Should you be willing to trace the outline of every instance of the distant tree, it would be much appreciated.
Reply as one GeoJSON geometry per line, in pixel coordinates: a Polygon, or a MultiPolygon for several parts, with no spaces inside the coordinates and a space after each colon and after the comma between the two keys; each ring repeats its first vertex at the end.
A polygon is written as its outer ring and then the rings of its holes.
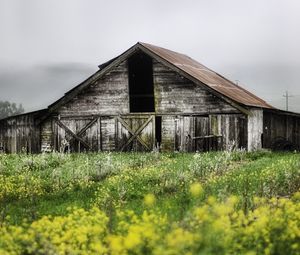
{"type": "Polygon", "coordinates": [[[11,116],[24,113],[25,110],[24,109],[22,105],[23,104],[16,105],[18,104],[7,101],[0,101],[0,119],[2,119],[11,116]]]}

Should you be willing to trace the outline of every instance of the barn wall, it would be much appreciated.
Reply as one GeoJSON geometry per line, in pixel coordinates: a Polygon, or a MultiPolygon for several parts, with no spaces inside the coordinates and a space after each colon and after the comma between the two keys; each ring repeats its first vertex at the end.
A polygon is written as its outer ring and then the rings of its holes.
{"type": "Polygon", "coordinates": [[[153,61],[153,70],[155,102],[156,114],[167,113],[195,113],[199,114],[218,113],[238,113],[238,111],[229,104],[213,95],[202,87],[197,85],[165,66],[154,60],[153,61]]]}
{"type": "Polygon", "coordinates": [[[0,145],[6,153],[16,153],[23,152],[36,153],[40,151],[40,131],[39,126],[35,124],[35,118],[33,114],[26,114],[8,118],[0,121],[0,145]]]}
{"type": "Polygon", "coordinates": [[[116,136],[115,132],[116,122],[114,116],[96,116],[90,115],[88,116],[77,116],[51,117],[44,121],[41,125],[41,143],[42,151],[57,151],[64,152],[69,151],[69,152],[98,151],[114,151],[116,144],[116,136]],[[78,141],[74,135],[76,135],[82,139],[82,141],[78,141]]]}
{"type": "Polygon", "coordinates": [[[264,112],[263,121],[264,134],[263,135],[263,147],[272,149],[272,148],[277,140],[282,139],[286,140],[293,144],[295,149],[300,150],[300,116],[296,115],[293,115],[282,112],[269,111],[265,110],[264,112]]]}
{"type": "Polygon", "coordinates": [[[175,129],[177,120],[176,116],[162,116],[162,138],[161,147],[162,151],[173,151],[178,149],[175,146],[175,134],[177,135],[176,131],[175,129]]]}
{"type": "Polygon", "coordinates": [[[101,125],[100,129],[101,131],[99,135],[101,136],[100,139],[101,139],[100,150],[105,151],[114,151],[116,148],[116,132],[115,128],[116,122],[114,117],[103,117],[105,118],[101,118],[100,125],[101,125]]]}
{"type": "Polygon", "coordinates": [[[101,115],[112,115],[125,113],[129,113],[129,102],[128,81],[127,64],[125,60],[124,62],[114,68],[92,84],[90,85],[83,91],[59,109],[58,113],[64,116],[71,115],[90,115],[94,114],[101,115]]]}
{"type": "Polygon", "coordinates": [[[197,116],[185,116],[181,115],[169,116],[162,116],[162,140],[161,149],[164,151],[176,150],[177,151],[185,151],[189,152],[194,151],[204,151],[219,150],[237,148],[247,148],[247,118],[242,114],[223,114],[219,115],[197,116]]]}
{"type": "Polygon", "coordinates": [[[247,149],[248,141],[247,133],[248,134],[247,118],[246,116],[242,114],[237,114],[229,115],[221,114],[223,115],[218,115],[212,116],[211,121],[211,127],[212,131],[211,132],[212,134],[218,134],[222,136],[222,149],[226,150],[231,149],[237,148],[242,149],[247,149]],[[218,125],[217,126],[217,133],[213,130],[213,125],[218,125]],[[213,118],[217,118],[217,122],[215,124],[212,123],[213,118]]]}
{"type": "MultiPolygon", "coordinates": [[[[155,105],[155,114],[162,116],[162,126],[161,133],[162,139],[161,146],[163,151],[171,151],[175,150],[184,151],[207,150],[229,148],[232,141],[236,141],[236,146],[245,147],[248,141],[240,136],[246,132],[240,117],[239,111],[224,101],[214,96],[202,87],[191,82],[153,59],[153,74],[155,105]],[[212,138],[203,136],[219,136],[212,138]],[[198,117],[188,116],[189,115],[199,115],[198,117]],[[207,115],[203,119],[200,115],[207,115]]],[[[43,149],[52,148],[59,151],[64,145],[65,141],[71,141],[72,152],[88,148],[81,143],[81,147],[75,142],[74,135],[78,134],[93,118],[99,118],[98,122],[88,129],[81,137],[88,146],[89,150],[98,151],[118,150],[122,149],[127,150],[133,149],[141,150],[146,148],[139,143],[123,148],[127,141],[132,135],[116,117],[121,116],[129,126],[133,133],[143,124],[150,115],[154,116],[153,112],[143,120],[143,115],[148,114],[129,113],[128,73],[126,60],[82,91],[57,111],[55,117],[51,117],[42,124],[41,143],[43,149]],[[67,132],[65,127],[56,122],[57,117],[71,132],[67,132]]],[[[154,120],[145,127],[140,135],[141,140],[145,140],[146,147],[152,148],[155,143],[155,126],[154,120]]]]}
{"type": "Polygon", "coordinates": [[[40,130],[41,136],[40,140],[41,146],[41,151],[44,152],[48,152],[52,151],[53,145],[53,137],[52,124],[52,120],[50,119],[48,119],[41,123],[40,130]]]}
{"type": "MultiPolygon", "coordinates": [[[[176,113],[196,113],[200,114],[209,113],[238,113],[238,111],[229,104],[213,95],[200,86],[193,83],[153,59],[153,74],[155,105],[155,111],[157,114],[176,113]]],[[[59,109],[58,114],[65,116],[89,115],[93,114],[102,115],[108,115],[125,114],[129,113],[129,102],[128,79],[127,62],[125,61],[116,67],[92,84],[66,104],[59,109]]]]}
{"type": "Polygon", "coordinates": [[[251,114],[248,117],[248,151],[252,151],[261,149],[262,148],[262,144],[263,124],[263,110],[257,109],[253,109],[249,110],[251,114]]]}

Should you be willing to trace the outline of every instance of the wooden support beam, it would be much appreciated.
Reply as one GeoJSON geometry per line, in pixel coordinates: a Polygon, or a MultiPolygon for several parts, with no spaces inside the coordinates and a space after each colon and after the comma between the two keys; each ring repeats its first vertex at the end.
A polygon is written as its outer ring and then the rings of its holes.
{"type": "Polygon", "coordinates": [[[202,139],[215,138],[219,138],[223,136],[221,135],[208,135],[206,136],[192,137],[192,139],[202,139]]]}

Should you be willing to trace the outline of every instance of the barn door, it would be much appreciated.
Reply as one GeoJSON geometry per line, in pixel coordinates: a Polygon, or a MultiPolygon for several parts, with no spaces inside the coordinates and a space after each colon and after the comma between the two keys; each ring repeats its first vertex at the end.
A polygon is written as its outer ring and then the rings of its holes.
{"type": "Polygon", "coordinates": [[[99,150],[99,118],[77,119],[72,119],[64,118],[60,119],[58,118],[54,120],[54,128],[55,132],[54,141],[54,147],[57,151],[64,152],[74,152],[91,151],[95,151],[99,150]]]}
{"type": "Polygon", "coordinates": [[[151,151],[155,142],[155,116],[128,116],[116,117],[116,147],[118,151],[151,151]]]}
{"type": "Polygon", "coordinates": [[[189,152],[196,151],[202,152],[216,150],[220,150],[222,147],[222,137],[218,133],[218,124],[217,119],[210,116],[179,116],[175,118],[175,149],[179,151],[189,152]]]}
{"type": "Polygon", "coordinates": [[[191,116],[179,116],[175,118],[175,150],[186,152],[190,152],[194,150],[193,145],[194,128],[193,127],[193,117],[191,116]]]}
{"type": "Polygon", "coordinates": [[[196,116],[194,117],[195,127],[195,138],[194,136],[195,143],[195,147],[196,151],[202,152],[213,151],[217,151],[222,150],[223,146],[223,139],[222,135],[219,134],[219,124],[218,117],[214,115],[211,115],[207,117],[203,116],[196,116]]]}
{"type": "Polygon", "coordinates": [[[198,117],[194,117],[195,127],[195,137],[194,135],[195,150],[201,152],[209,151],[211,146],[210,144],[211,140],[206,138],[210,135],[209,124],[209,118],[207,117],[200,117],[196,116],[198,117]]]}

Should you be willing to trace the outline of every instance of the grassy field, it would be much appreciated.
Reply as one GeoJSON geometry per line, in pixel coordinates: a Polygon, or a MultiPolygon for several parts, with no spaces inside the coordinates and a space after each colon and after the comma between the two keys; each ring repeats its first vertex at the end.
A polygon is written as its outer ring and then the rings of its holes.
{"type": "Polygon", "coordinates": [[[0,155],[0,254],[171,254],[300,254],[300,155],[295,153],[273,153],[265,151],[251,153],[234,151],[197,154],[166,153],[114,153],[82,154],[0,155]]]}

